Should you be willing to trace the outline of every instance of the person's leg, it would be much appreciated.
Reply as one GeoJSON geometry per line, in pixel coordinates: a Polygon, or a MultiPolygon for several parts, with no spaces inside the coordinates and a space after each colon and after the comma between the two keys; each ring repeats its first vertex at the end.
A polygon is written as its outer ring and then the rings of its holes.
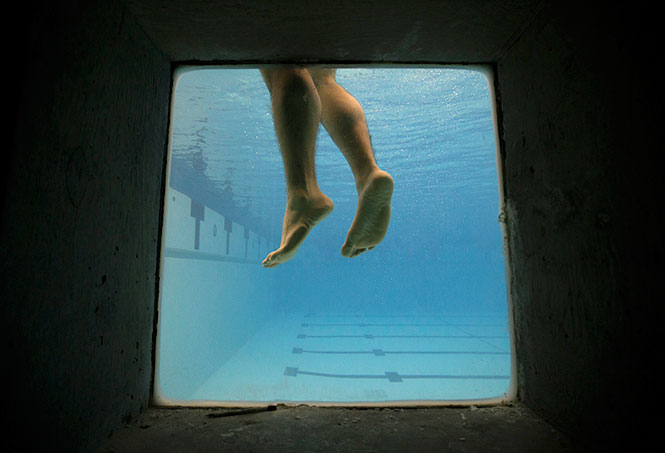
{"type": "Polygon", "coordinates": [[[342,249],[342,256],[353,257],[373,248],[385,238],[390,218],[391,200],[393,189],[393,179],[389,174],[378,167],[373,154],[370,137],[363,109],[356,99],[336,82],[336,70],[325,68],[311,68],[309,69],[321,100],[321,121],[333,140],[342,152],[350,166],[355,178],[358,195],[358,204],[356,214],[342,249]]]}
{"type": "Polygon", "coordinates": [[[321,192],[316,179],[314,161],[315,145],[321,114],[321,103],[316,89],[308,71],[297,67],[279,67],[260,70],[271,95],[274,124],[285,169],[287,200],[283,223],[280,247],[268,255],[263,262],[263,267],[274,267],[289,260],[295,256],[297,249],[304,240],[311,228],[326,217],[333,209],[333,202],[321,192]]]}

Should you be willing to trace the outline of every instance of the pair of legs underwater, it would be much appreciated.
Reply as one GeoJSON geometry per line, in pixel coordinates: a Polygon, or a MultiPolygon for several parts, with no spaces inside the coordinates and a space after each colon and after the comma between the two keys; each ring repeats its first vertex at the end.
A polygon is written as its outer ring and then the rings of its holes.
{"type": "Polygon", "coordinates": [[[336,70],[329,68],[304,68],[291,66],[260,69],[271,96],[273,119],[285,170],[287,196],[280,247],[266,256],[263,262],[264,267],[272,268],[293,258],[310,230],[333,211],[333,202],[319,188],[315,173],[315,146],[319,123],[323,125],[346,159],[354,175],[358,196],[357,211],[341,250],[342,255],[351,258],[373,248],[384,239],[390,219],[390,205],[393,189],[393,178],[378,167],[374,158],[368,129],[362,107],[349,93],[336,83],[336,70]]]}

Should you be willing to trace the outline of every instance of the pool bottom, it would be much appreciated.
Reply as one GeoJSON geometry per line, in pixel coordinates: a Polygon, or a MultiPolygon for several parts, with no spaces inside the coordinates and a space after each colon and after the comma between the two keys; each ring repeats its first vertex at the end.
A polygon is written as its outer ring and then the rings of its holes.
{"type": "Polygon", "coordinates": [[[509,335],[505,316],[433,315],[371,315],[308,313],[293,313],[276,317],[260,329],[233,355],[228,359],[186,400],[178,400],[179,404],[268,402],[285,403],[381,403],[413,401],[460,401],[499,398],[509,390],[511,364],[509,335]]]}

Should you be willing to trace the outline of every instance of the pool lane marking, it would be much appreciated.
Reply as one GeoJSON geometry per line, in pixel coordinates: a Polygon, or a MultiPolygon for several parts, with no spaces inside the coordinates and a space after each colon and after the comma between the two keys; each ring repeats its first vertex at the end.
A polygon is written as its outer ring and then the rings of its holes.
{"type": "Polygon", "coordinates": [[[284,376],[291,377],[296,377],[299,375],[304,375],[320,377],[354,379],[386,379],[390,382],[402,382],[406,379],[465,379],[486,380],[509,379],[509,375],[405,375],[392,371],[387,371],[382,374],[347,374],[325,373],[301,370],[297,367],[285,367],[284,376]]]}
{"type": "Polygon", "coordinates": [[[374,349],[370,351],[336,351],[314,350],[308,350],[301,348],[295,347],[291,350],[293,354],[302,354],[306,353],[313,354],[372,354],[378,356],[384,356],[389,354],[393,354],[397,355],[401,354],[405,355],[408,354],[438,354],[461,355],[509,355],[509,352],[497,351],[385,351],[381,349],[374,349]]]}
{"type": "Polygon", "coordinates": [[[462,324],[440,323],[387,323],[383,324],[365,323],[332,323],[328,324],[306,323],[302,323],[300,327],[380,327],[505,327],[505,324],[462,324]]]}
{"type": "Polygon", "coordinates": [[[318,338],[363,338],[367,339],[384,338],[464,338],[468,339],[471,338],[502,339],[509,338],[509,335],[481,336],[469,334],[463,335],[376,335],[370,334],[348,335],[320,335],[298,334],[297,339],[318,338]]]}

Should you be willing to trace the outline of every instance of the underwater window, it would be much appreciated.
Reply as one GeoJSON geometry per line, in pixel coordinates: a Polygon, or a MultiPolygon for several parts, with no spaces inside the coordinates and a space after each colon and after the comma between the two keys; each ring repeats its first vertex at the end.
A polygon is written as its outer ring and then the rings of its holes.
{"type": "Polygon", "coordinates": [[[285,172],[275,128],[270,94],[258,68],[200,67],[177,70],[173,94],[163,236],[155,370],[155,401],[159,404],[256,404],[268,402],[339,404],[482,401],[505,398],[511,387],[512,358],[503,233],[498,215],[501,209],[491,80],[478,68],[423,67],[339,68],[336,80],[363,108],[376,161],[394,180],[389,228],[378,246],[350,259],[340,252],[360,201],[352,170],[326,129],[319,125],[316,141],[316,175],[320,189],[334,202],[334,210],[311,230],[291,260],[271,269],[261,266],[265,257],[280,246],[286,198],[285,172]]]}

